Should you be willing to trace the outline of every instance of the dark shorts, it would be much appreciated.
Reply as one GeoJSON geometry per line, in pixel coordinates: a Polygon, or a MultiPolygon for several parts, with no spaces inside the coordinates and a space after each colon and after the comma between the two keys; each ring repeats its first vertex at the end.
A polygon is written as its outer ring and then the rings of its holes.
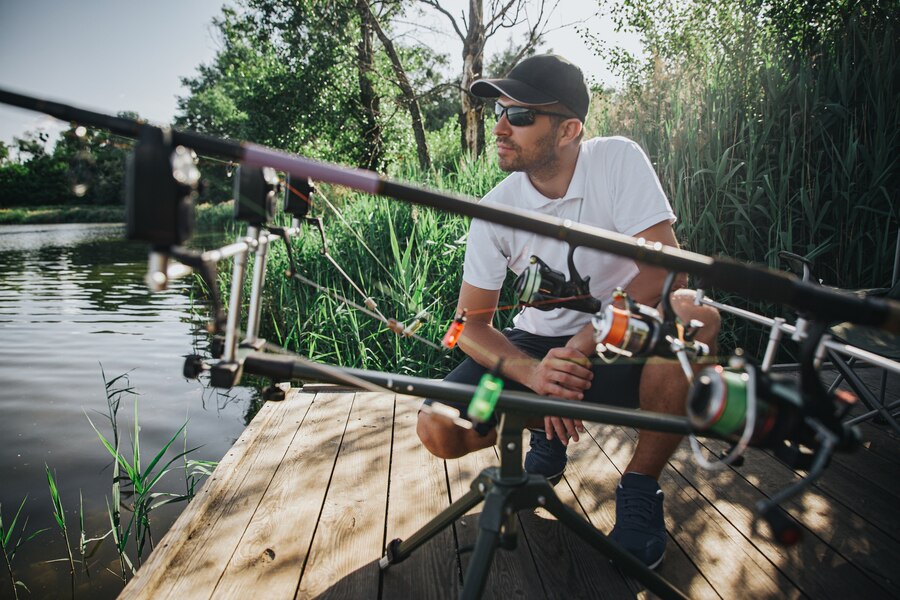
{"type": "MultiPolygon", "coordinates": [[[[593,385],[584,393],[584,401],[628,408],[637,408],[639,404],[639,386],[643,363],[620,360],[611,365],[604,362],[595,356],[592,370],[594,374],[593,385]]],[[[539,359],[543,358],[551,349],[565,346],[571,336],[550,337],[540,336],[516,329],[506,329],[502,333],[513,345],[529,355],[539,359]]],[[[477,385],[487,369],[470,358],[467,358],[445,377],[443,381],[477,385]]],[[[476,425],[475,429],[484,435],[497,425],[497,419],[493,416],[490,421],[476,425]]],[[[504,380],[504,389],[530,392],[530,388],[511,380],[504,380]]],[[[467,418],[467,405],[441,401],[459,410],[462,417],[467,418]]],[[[424,403],[429,404],[437,400],[426,399],[424,403]]]]}

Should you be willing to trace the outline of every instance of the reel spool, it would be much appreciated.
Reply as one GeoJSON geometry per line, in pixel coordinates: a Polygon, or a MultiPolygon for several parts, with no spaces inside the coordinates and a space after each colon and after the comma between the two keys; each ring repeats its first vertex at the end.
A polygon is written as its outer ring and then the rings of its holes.
{"type": "Polygon", "coordinates": [[[590,277],[581,278],[574,264],[574,247],[569,250],[568,264],[572,280],[568,279],[563,273],[552,268],[537,256],[532,254],[529,265],[517,278],[514,285],[514,292],[517,300],[522,305],[544,311],[549,311],[559,308],[565,308],[594,314],[602,309],[601,301],[591,296],[589,287],[590,277]]]}
{"type": "Polygon", "coordinates": [[[566,278],[562,273],[551,268],[537,256],[531,256],[530,264],[517,278],[514,285],[514,289],[517,300],[522,304],[545,311],[549,311],[558,308],[558,303],[552,303],[553,299],[561,297],[566,283],[566,278]]]}
{"type": "Polygon", "coordinates": [[[688,416],[692,425],[699,430],[709,430],[720,434],[733,441],[738,441],[747,426],[748,418],[753,425],[748,442],[752,444],[759,444],[769,436],[776,424],[779,412],[774,404],[761,397],[756,389],[755,414],[749,412],[749,392],[750,374],[745,370],[727,370],[719,365],[702,370],[690,390],[687,405],[688,416]]]}
{"type": "Polygon", "coordinates": [[[633,312],[627,308],[622,309],[610,304],[593,318],[592,323],[595,330],[595,341],[597,345],[597,351],[601,356],[608,351],[629,357],[647,353],[656,345],[659,329],[659,313],[653,309],[645,309],[656,314],[645,315],[639,312],[633,312]]]}

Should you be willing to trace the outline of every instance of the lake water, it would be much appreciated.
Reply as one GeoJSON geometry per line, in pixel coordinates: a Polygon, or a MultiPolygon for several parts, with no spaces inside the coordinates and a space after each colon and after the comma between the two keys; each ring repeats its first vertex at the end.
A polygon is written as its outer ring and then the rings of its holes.
{"type": "MultiPolygon", "coordinates": [[[[127,372],[137,394],[141,452],[145,465],[187,420],[187,445],[202,446],[191,458],[218,461],[240,435],[256,404],[256,391],[245,387],[223,393],[182,377],[183,355],[205,352],[208,342],[201,319],[192,310],[189,280],[179,282],[166,292],[151,295],[142,283],[146,262],[146,247],[124,241],[122,225],[65,224],[59,225],[0,226],[0,488],[3,522],[8,524],[22,500],[27,496],[22,518],[28,517],[28,532],[55,525],[44,466],[54,470],[68,521],[73,550],[77,559],[79,493],[83,496],[87,535],[100,535],[109,529],[106,504],[111,492],[111,459],[88,422],[88,415],[103,433],[110,436],[101,366],[108,379],[127,372]]],[[[50,530],[23,545],[13,563],[17,577],[31,589],[20,597],[71,597],[68,565],[49,561],[67,556],[59,530],[50,530]]],[[[123,584],[105,569],[118,570],[118,561],[109,539],[94,560],[89,577],[79,573],[76,596],[84,598],[115,598],[123,584]]],[[[123,451],[130,454],[134,407],[131,396],[124,397],[119,415],[123,451]]],[[[157,542],[184,506],[183,502],[151,513],[154,537],[157,542]]],[[[184,492],[183,472],[168,473],[158,491],[184,492]]],[[[5,569],[0,570],[0,598],[14,597],[5,569]]],[[[183,439],[174,444],[183,448],[183,439]]]]}

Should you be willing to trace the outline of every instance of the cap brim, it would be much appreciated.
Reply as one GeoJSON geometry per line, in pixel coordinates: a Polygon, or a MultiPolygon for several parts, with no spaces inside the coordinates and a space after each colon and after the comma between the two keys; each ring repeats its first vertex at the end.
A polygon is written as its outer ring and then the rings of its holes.
{"type": "Polygon", "coordinates": [[[509,79],[485,79],[474,82],[470,87],[470,92],[477,97],[488,98],[496,98],[503,95],[517,102],[528,105],[547,105],[557,103],[558,100],[520,81],[509,79]]]}

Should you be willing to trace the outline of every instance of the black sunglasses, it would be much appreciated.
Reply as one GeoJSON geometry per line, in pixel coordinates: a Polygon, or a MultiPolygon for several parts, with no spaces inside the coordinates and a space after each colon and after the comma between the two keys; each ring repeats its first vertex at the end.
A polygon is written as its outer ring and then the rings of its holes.
{"type": "Polygon", "coordinates": [[[542,115],[557,116],[565,118],[577,118],[572,116],[554,112],[544,111],[537,109],[520,106],[505,106],[497,102],[494,111],[496,121],[499,121],[505,114],[510,125],[518,127],[529,126],[535,122],[536,115],[542,115]]]}

